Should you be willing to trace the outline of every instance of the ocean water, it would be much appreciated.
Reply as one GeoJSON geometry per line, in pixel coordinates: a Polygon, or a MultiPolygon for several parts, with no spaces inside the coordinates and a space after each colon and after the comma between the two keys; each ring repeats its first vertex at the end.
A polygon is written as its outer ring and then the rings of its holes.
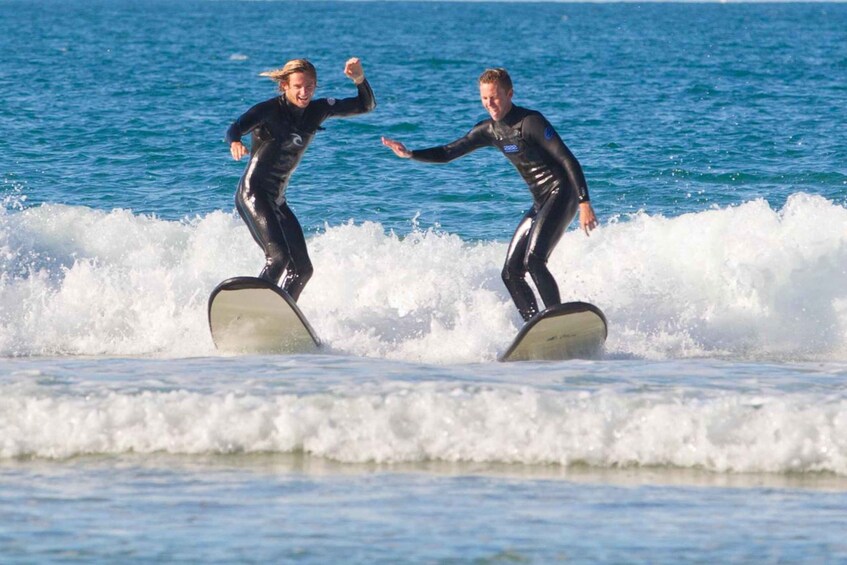
{"type": "Polygon", "coordinates": [[[847,558],[847,299],[847,4],[648,4],[0,0],[0,177],[0,562],[84,562],[527,563],[842,562],[847,558]],[[215,352],[205,319],[208,294],[225,277],[258,274],[263,257],[234,210],[233,193],[244,164],[232,161],[222,138],[230,122],[251,105],[274,95],[274,84],[257,74],[304,55],[319,68],[319,96],[349,97],[355,91],[341,71],[348,56],[360,56],[379,103],[373,114],[326,122],[289,186],[289,201],[305,229],[315,272],[299,303],[327,348],[317,356],[225,356],[215,352]],[[505,158],[490,148],[440,167],[399,160],[378,142],[383,134],[419,148],[454,140],[484,116],[475,79],[488,66],[506,66],[515,79],[515,103],[543,111],[582,163],[601,226],[587,237],[572,225],[550,260],[564,300],[586,300],[602,308],[611,324],[601,359],[509,364],[495,362],[522,324],[499,278],[508,240],[531,197],[505,158]]]}

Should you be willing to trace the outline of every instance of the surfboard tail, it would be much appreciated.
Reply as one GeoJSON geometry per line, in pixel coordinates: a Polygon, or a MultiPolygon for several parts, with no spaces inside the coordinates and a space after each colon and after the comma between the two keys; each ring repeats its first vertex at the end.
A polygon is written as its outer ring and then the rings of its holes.
{"type": "Polygon", "coordinates": [[[547,308],[528,321],[519,332],[508,349],[499,357],[500,361],[555,360],[563,360],[579,358],[596,358],[601,355],[608,333],[608,326],[606,318],[602,311],[594,305],[583,302],[570,302],[547,308]]]}
{"type": "Polygon", "coordinates": [[[281,289],[265,280],[253,277],[235,277],[223,281],[211,292],[208,304],[208,316],[210,329],[216,348],[221,351],[232,353],[261,354],[289,354],[315,352],[320,346],[320,342],[310,325],[292,298],[281,289]]]}

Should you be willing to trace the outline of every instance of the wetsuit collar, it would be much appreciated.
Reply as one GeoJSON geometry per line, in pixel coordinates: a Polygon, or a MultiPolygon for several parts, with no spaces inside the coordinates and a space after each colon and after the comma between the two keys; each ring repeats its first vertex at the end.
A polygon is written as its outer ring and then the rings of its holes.
{"type": "Polygon", "coordinates": [[[504,125],[511,126],[515,125],[519,120],[519,108],[513,103],[509,111],[500,121],[496,122],[504,125]]]}
{"type": "Polygon", "coordinates": [[[305,112],[306,108],[300,108],[290,103],[285,94],[280,96],[283,105],[295,119],[295,121],[299,122],[305,112]]]}

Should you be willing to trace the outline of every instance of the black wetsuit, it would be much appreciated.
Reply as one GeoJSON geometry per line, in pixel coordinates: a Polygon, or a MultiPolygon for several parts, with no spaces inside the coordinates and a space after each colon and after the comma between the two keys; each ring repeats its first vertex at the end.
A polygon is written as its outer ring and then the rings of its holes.
{"type": "Polygon", "coordinates": [[[366,79],[358,87],[358,96],[339,100],[331,98],[314,99],[304,110],[289,103],[284,94],[253,106],[230,126],[226,134],[227,145],[239,140],[251,131],[250,159],[239,182],[235,200],[237,210],[266,255],[266,264],[259,276],[279,286],[296,301],[314,271],[308,255],[302,227],[286,203],[285,191],[291,176],[321,124],[327,118],[360,114],[373,110],[376,105],[373,93],[366,79]]]}
{"type": "Polygon", "coordinates": [[[555,280],[547,268],[547,261],[553,249],[576,214],[579,203],[589,201],[587,186],[581,166],[554,129],[541,113],[514,105],[502,120],[487,119],[477,124],[463,137],[449,144],[428,149],[412,151],[412,159],[425,162],[446,163],[484,146],[495,146],[511,161],[528,185],[534,200],[533,205],[520,222],[511,241],[502,275],[504,283],[524,319],[528,320],[538,312],[538,304],[525,276],[529,272],[546,307],[561,303],[559,291],[555,280]]]}

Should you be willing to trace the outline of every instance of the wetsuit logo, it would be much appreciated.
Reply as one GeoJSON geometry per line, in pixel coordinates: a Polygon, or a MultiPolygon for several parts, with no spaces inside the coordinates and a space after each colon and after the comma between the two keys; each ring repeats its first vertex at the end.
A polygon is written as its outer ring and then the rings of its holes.
{"type": "Polygon", "coordinates": [[[506,153],[516,153],[520,150],[516,144],[510,144],[508,145],[503,146],[503,151],[506,153]]]}
{"type": "Polygon", "coordinates": [[[292,134],[292,138],[291,139],[293,144],[298,147],[303,145],[303,141],[302,137],[298,134],[292,134]]]}
{"type": "Polygon", "coordinates": [[[552,139],[554,132],[552,126],[547,126],[545,129],[544,133],[544,137],[547,141],[548,140],[552,139]]]}

